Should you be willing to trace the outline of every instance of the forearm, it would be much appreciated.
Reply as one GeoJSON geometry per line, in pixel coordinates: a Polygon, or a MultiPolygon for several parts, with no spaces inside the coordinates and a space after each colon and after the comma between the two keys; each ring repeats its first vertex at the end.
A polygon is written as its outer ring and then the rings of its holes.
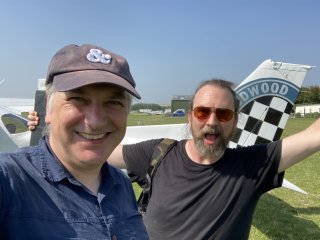
{"type": "Polygon", "coordinates": [[[108,163],[113,166],[122,169],[126,169],[126,165],[124,159],[123,160],[122,147],[123,149],[122,145],[118,145],[112,153],[107,160],[108,163]]]}
{"type": "Polygon", "coordinates": [[[306,158],[312,154],[320,150],[320,118],[311,125],[303,131],[288,137],[283,140],[282,147],[282,154],[280,163],[279,168],[279,172],[283,171],[295,164],[306,158]]]}

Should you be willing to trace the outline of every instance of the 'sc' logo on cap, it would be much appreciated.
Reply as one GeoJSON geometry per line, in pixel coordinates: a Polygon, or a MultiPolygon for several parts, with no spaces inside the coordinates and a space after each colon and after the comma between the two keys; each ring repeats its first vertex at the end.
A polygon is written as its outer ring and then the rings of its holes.
{"type": "Polygon", "coordinates": [[[103,54],[103,52],[99,49],[90,49],[90,51],[87,55],[87,58],[89,61],[97,63],[98,62],[105,64],[109,64],[110,63],[112,58],[111,55],[107,54],[103,54]]]}

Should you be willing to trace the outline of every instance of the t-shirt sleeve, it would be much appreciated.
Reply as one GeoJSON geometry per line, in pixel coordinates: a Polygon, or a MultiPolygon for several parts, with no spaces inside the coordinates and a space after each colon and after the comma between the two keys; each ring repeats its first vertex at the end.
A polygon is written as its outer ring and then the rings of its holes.
{"type": "MultiPolygon", "coordinates": [[[[260,185],[260,190],[264,193],[272,189],[283,186],[282,185],[282,184],[284,176],[284,172],[280,173],[278,173],[278,169],[281,157],[281,152],[282,142],[281,140],[279,141],[272,142],[266,145],[267,150],[266,153],[266,160],[260,164],[256,165],[260,166],[257,171],[258,177],[258,185],[260,185]]],[[[263,157],[259,159],[263,160],[263,157]]]]}
{"type": "Polygon", "coordinates": [[[281,158],[282,140],[278,140],[280,141],[273,142],[268,144],[268,155],[271,162],[272,166],[271,176],[273,176],[272,181],[270,181],[270,185],[268,189],[265,190],[268,191],[274,188],[281,187],[282,185],[285,172],[278,173],[278,170],[281,158]]]}
{"type": "Polygon", "coordinates": [[[225,171],[232,171],[238,174],[244,174],[245,178],[249,180],[254,188],[261,194],[262,194],[270,190],[281,186],[283,181],[284,173],[278,173],[278,169],[281,157],[281,141],[277,141],[266,144],[255,145],[248,147],[241,148],[233,152],[232,162],[229,162],[229,165],[225,166],[225,171]]]}
{"type": "Polygon", "coordinates": [[[151,160],[152,156],[154,150],[161,141],[163,139],[152,139],[154,140],[149,140],[134,144],[124,145],[123,148],[123,157],[127,167],[127,172],[132,182],[138,182],[143,183],[145,182],[146,174],[150,165],[151,160]]]}

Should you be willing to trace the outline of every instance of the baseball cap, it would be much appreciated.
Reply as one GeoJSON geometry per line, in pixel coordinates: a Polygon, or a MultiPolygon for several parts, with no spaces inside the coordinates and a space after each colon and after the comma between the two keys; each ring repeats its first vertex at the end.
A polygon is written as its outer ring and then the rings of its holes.
{"type": "Polygon", "coordinates": [[[49,65],[46,81],[46,85],[52,82],[54,87],[57,91],[67,91],[91,84],[100,83],[106,83],[118,86],[124,89],[137,98],[141,100],[141,97],[135,88],[136,86],[135,82],[130,72],[129,65],[125,58],[121,56],[103,48],[89,44],[85,44],[80,46],[76,45],[68,45],[59,50],[53,57],[49,65]]]}

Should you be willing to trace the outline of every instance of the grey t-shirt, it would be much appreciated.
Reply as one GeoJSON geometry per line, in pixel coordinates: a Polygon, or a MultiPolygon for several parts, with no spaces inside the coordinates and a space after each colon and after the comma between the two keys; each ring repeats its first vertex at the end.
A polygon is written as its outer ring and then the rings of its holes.
{"type": "MultiPolygon", "coordinates": [[[[154,240],[207,239],[248,239],[253,214],[258,200],[262,194],[274,188],[281,186],[284,174],[277,173],[281,152],[281,140],[267,145],[257,145],[249,147],[234,149],[227,149],[223,157],[216,163],[209,165],[196,164],[188,156],[185,149],[186,140],[181,140],[170,150],[159,166],[152,182],[152,194],[144,220],[150,239],[154,240]]],[[[124,146],[123,152],[129,175],[136,181],[143,181],[150,163],[151,157],[154,149],[162,139],[157,139],[124,146]]]]}

